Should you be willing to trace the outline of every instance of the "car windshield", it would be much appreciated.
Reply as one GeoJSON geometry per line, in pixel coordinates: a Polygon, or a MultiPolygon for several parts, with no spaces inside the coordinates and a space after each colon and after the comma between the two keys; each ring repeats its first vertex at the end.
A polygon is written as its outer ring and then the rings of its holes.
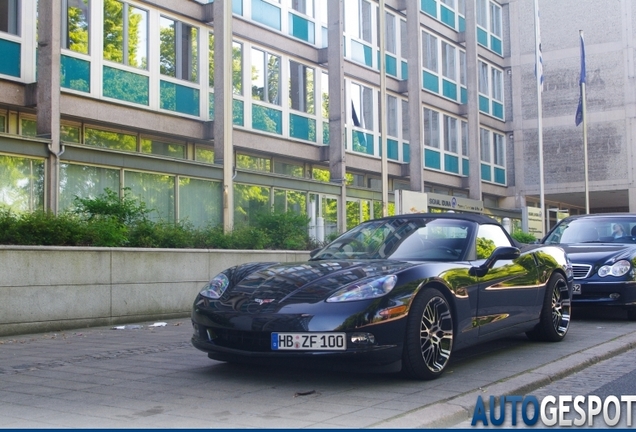
{"type": "Polygon", "coordinates": [[[631,218],[621,217],[614,218],[606,217],[583,217],[578,219],[566,220],[561,221],[545,239],[543,243],[550,244],[593,243],[636,243],[636,217],[631,218]]]}
{"type": "Polygon", "coordinates": [[[311,260],[340,259],[392,259],[410,261],[430,260],[441,261],[452,261],[462,259],[467,250],[475,224],[469,221],[443,218],[438,219],[430,218],[396,218],[391,219],[371,221],[363,223],[337,238],[313,256],[311,260]]]}

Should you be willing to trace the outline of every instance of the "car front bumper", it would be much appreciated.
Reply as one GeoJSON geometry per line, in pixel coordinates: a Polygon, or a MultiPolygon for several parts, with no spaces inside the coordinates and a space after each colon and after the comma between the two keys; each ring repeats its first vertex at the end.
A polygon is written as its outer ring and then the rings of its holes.
{"type": "Polygon", "coordinates": [[[611,306],[636,307],[636,282],[632,281],[619,281],[615,282],[597,281],[587,281],[574,279],[574,292],[572,296],[572,305],[591,306],[597,305],[602,306],[611,306]],[[580,285],[580,293],[577,293],[577,285],[580,285]]]}

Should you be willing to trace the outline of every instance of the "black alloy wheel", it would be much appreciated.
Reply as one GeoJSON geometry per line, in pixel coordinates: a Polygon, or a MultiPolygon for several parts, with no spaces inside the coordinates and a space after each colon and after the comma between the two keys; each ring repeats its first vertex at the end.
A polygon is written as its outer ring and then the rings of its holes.
{"type": "Polygon", "coordinates": [[[531,340],[550,341],[554,342],[562,340],[568,331],[571,317],[571,303],[570,294],[567,283],[564,276],[560,273],[555,273],[551,277],[547,285],[539,323],[533,330],[525,333],[531,340]]]}
{"type": "Polygon", "coordinates": [[[441,292],[434,288],[424,288],[417,296],[412,304],[408,319],[403,356],[402,372],[410,378],[429,380],[439,377],[443,372],[449,361],[451,356],[454,336],[453,331],[453,319],[451,309],[447,300],[441,292]]]}

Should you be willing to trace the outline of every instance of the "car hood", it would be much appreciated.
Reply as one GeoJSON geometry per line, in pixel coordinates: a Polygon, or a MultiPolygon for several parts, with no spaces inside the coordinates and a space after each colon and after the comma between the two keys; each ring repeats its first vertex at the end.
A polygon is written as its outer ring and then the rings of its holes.
{"type": "Polygon", "coordinates": [[[591,264],[603,264],[609,261],[613,262],[624,258],[629,260],[636,248],[632,245],[619,244],[621,245],[611,244],[581,243],[578,244],[558,245],[563,248],[568,255],[572,263],[591,264]]]}
{"type": "Polygon", "coordinates": [[[291,303],[313,303],[324,300],[336,291],[341,288],[354,283],[400,272],[413,266],[421,264],[396,261],[383,260],[361,261],[357,260],[343,261],[322,260],[296,263],[265,263],[249,264],[235,267],[225,272],[231,282],[225,294],[220,299],[222,303],[231,303],[236,306],[237,302],[256,302],[262,305],[269,304],[280,306],[291,303]]]}

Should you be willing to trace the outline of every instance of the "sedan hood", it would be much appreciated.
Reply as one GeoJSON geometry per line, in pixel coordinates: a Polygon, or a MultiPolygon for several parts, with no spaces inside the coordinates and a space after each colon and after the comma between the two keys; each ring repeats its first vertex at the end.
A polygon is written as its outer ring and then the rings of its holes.
{"type": "Polygon", "coordinates": [[[418,264],[388,260],[342,261],[321,260],[296,263],[264,263],[244,265],[229,269],[226,273],[230,281],[230,286],[220,300],[224,303],[229,302],[236,305],[237,300],[254,301],[262,305],[269,304],[275,304],[279,306],[291,303],[313,303],[325,300],[338,289],[359,281],[397,273],[418,264]]]}
{"type": "Polygon", "coordinates": [[[589,264],[593,265],[598,263],[602,264],[608,261],[616,261],[623,258],[630,259],[631,253],[635,249],[634,245],[617,244],[601,244],[581,243],[579,244],[560,245],[568,255],[572,263],[589,264]]]}

